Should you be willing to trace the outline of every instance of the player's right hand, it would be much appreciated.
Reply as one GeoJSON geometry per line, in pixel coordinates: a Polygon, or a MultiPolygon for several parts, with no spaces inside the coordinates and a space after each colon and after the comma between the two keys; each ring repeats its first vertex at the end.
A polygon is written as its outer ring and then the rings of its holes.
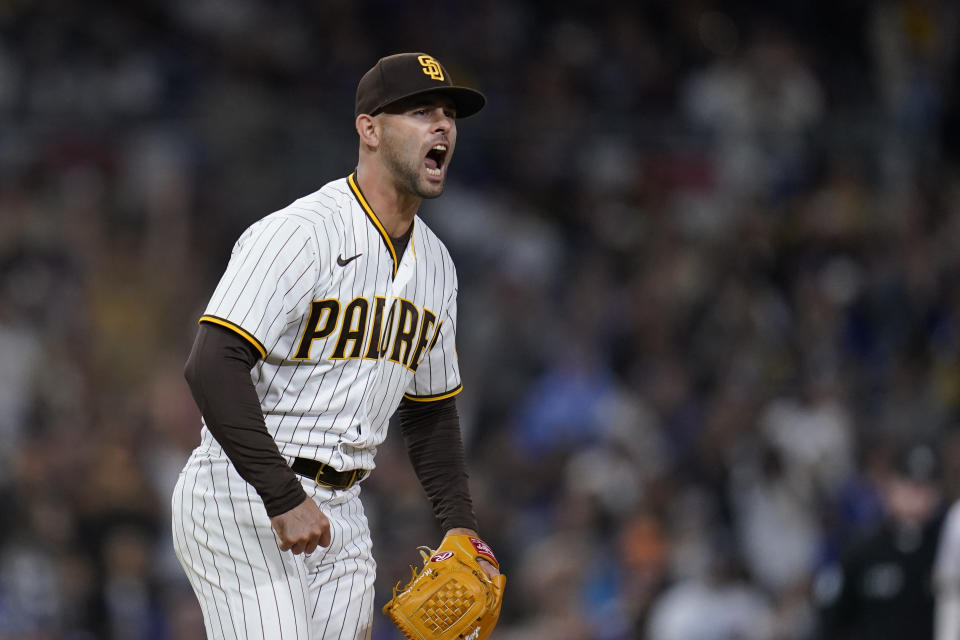
{"type": "Polygon", "coordinates": [[[272,526],[278,538],[279,548],[283,551],[289,550],[296,554],[310,554],[319,546],[327,547],[331,542],[330,525],[328,518],[324,515],[312,498],[308,497],[298,506],[284,513],[271,518],[272,526]]]}

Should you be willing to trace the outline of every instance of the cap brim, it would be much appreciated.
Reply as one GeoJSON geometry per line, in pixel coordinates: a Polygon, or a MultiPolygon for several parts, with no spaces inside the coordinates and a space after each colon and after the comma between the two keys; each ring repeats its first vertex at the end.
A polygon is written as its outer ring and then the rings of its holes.
{"type": "Polygon", "coordinates": [[[420,95],[431,94],[439,94],[452,98],[457,114],[457,119],[468,117],[477,113],[483,108],[486,102],[486,98],[481,92],[467,87],[453,86],[442,86],[423,90],[419,90],[396,98],[387,103],[376,108],[372,114],[378,113],[395,103],[420,95]]]}

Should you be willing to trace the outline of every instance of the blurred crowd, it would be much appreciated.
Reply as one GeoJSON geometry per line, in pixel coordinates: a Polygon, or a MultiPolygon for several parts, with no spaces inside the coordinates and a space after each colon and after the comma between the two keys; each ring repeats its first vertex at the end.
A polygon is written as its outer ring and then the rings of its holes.
{"type": "MultiPolygon", "coordinates": [[[[422,214],[449,246],[460,272],[459,352],[465,388],[459,401],[480,528],[508,573],[507,598],[495,637],[504,640],[808,640],[818,633],[817,575],[885,517],[881,488],[900,450],[916,441],[929,442],[940,459],[936,487],[945,505],[960,493],[960,198],[958,96],[958,6],[948,0],[533,2],[410,3],[394,0],[141,0],[13,0],[0,3],[0,458],[0,640],[188,639],[203,637],[198,605],[171,551],[168,498],[180,467],[198,440],[199,416],[181,375],[197,321],[240,232],[256,219],[352,170],[357,152],[351,114],[356,81],[380,56],[404,50],[424,50],[444,61],[455,80],[486,92],[488,109],[463,123],[447,192],[422,214]]],[[[397,438],[391,435],[364,490],[379,566],[378,605],[440,534],[397,438]]],[[[399,637],[378,612],[374,640],[399,637]]]]}

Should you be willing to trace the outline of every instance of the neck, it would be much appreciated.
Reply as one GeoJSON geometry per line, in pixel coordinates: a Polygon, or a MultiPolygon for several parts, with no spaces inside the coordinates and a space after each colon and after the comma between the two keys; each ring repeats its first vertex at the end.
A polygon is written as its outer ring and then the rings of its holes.
{"type": "Polygon", "coordinates": [[[365,198],[387,233],[392,237],[400,237],[408,231],[421,204],[421,198],[398,189],[396,184],[387,173],[372,163],[365,163],[360,161],[356,173],[356,180],[365,198]]]}

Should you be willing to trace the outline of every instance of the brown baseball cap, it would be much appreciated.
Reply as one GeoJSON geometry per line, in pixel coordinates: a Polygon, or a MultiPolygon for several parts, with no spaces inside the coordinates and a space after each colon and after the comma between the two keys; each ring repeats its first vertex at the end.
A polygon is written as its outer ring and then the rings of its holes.
{"type": "Polygon", "coordinates": [[[375,115],[392,103],[402,99],[426,93],[440,93],[452,99],[457,111],[457,119],[476,114],[487,102],[483,94],[471,88],[453,85],[451,77],[440,63],[430,55],[418,52],[397,54],[381,58],[360,80],[356,93],[355,116],[362,114],[375,115]]]}

